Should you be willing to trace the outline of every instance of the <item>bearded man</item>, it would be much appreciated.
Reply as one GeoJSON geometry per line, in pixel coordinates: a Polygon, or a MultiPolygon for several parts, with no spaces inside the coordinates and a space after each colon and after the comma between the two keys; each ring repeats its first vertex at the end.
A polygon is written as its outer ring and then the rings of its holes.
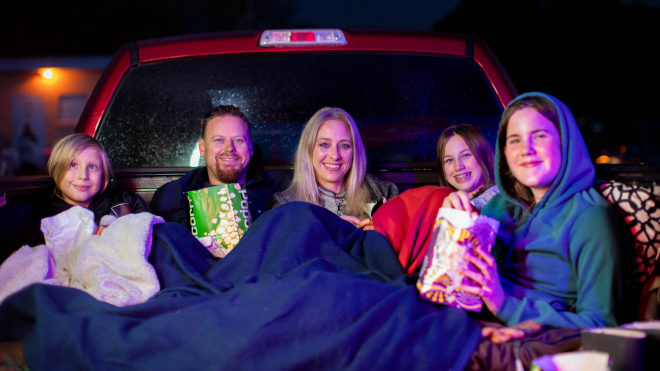
{"type": "Polygon", "coordinates": [[[168,222],[174,222],[180,224],[190,230],[189,206],[185,193],[191,191],[213,186],[234,183],[241,183],[246,184],[249,208],[253,221],[273,205],[273,194],[279,190],[273,183],[261,174],[255,171],[253,176],[248,180],[248,167],[253,151],[253,146],[249,121],[238,107],[221,105],[213,109],[201,119],[201,130],[202,136],[198,143],[200,155],[204,157],[207,167],[201,167],[186,173],[183,177],[165,184],[157,189],[151,201],[150,206],[153,213],[162,217],[168,222]]]}

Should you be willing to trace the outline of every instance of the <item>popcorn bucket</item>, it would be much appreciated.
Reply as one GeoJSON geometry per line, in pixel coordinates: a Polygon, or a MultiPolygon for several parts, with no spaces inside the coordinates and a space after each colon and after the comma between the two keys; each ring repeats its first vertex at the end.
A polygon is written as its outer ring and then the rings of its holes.
{"type": "Polygon", "coordinates": [[[471,251],[478,247],[485,251],[490,252],[494,243],[499,222],[485,216],[479,216],[474,220],[468,212],[447,208],[440,208],[437,215],[433,230],[430,244],[422,264],[417,286],[420,296],[425,300],[471,311],[480,311],[483,305],[481,298],[460,290],[461,284],[469,286],[478,286],[468,278],[459,273],[461,269],[477,272],[477,268],[464,259],[466,253],[476,254],[471,251]]]}
{"type": "Polygon", "coordinates": [[[209,236],[214,238],[222,248],[228,252],[232,250],[246,231],[251,222],[251,216],[249,210],[247,193],[244,185],[237,183],[210,187],[198,190],[187,192],[190,208],[190,219],[191,231],[194,236],[200,238],[209,236]]]}

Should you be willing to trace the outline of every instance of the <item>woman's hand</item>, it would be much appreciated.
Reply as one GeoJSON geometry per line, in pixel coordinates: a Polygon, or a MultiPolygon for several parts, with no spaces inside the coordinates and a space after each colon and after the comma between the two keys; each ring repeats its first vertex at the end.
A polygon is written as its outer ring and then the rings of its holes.
{"type": "Polygon", "coordinates": [[[374,226],[373,221],[372,219],[368,219],[360,220],[359,218],[352,216],[343,215],[339,217],[351,223],[357,227],[357,228],[361,228],[365,230],[374,230],[374,226]]]}
{"type": "Polygon", "coordinates": [[[457,191],[453,192],[444,198],[442,206],[444,208],[450,208],[470,212],[472,211],[472,206],[470,202],[470,198],[468,193],[464,191],[457,191]]]}
{"type": "Polygon", "coordinates": [[[504,299],[504,294],[499,277],[495,260],[490,253],[484,251],[479,247],[474,250],[478,257],[469,253],[465,255],[466,260],[470,262],[476,267],[479,272],[474,272],[467,270],[461,270],[461,274],[469,278],[479,286],[475,287],[473,286],[461,285],[461,291],[479,296],[484,302],[489,310],[494,314],[498,311],[501,306],[504,299]]]}
{"type": "Polygon", "coordinates": [[[358,223],[357,228],[361,228],[366,231],[367,230],[374,230],[374,227],[373,220],[368,218],[363,220],[358,223]]]}

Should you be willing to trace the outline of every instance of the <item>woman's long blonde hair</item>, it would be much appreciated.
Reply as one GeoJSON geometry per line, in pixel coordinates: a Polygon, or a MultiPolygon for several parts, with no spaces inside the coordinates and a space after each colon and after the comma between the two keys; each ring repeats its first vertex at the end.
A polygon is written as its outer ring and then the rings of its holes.
{"type": "Polygon", "coordinates": [[[366,151],[356,124],[354,120],[347,112],[340,108],[325,107],[316,112],[309,120],[303,130],[296,152],[294,164],[294,175],[290,189],[294,192],[296,200],[322,205],[312,161],[312,155],[319,129],[327,120],[339,120],[345,122],[348,126],[351,134],[353,153],[352,164],[344,180],[344,185],[346,192],[346,215],[359,216],[365,213],[365,207],[369,191],[364,183],[367,165],[366,151]]]}
{"type": "Polygon", "coordinates": [[[72,161],[86,148],[93,148],[97,149],[102,161],[102,177],[103,185],[99,192],[100,194],[105,190],[113,176],[110,162],[105,151],[99,142],[94,138],[86,134],[78,134],[69,135],[63,138],[56,143],[53,149],[47,164],[48,173],[55,180],[55,186],[54,195],[58,197],[62,198],[62,193],[59,185],[70,166],[72,161]]]}

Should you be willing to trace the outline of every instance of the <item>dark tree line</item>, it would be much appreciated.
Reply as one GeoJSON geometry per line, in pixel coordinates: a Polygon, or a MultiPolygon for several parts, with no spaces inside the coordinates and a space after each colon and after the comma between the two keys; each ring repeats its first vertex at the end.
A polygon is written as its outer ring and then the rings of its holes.
{"type": "Polygon", "coordinates": [[[463,0],[457,10],[435,25],[435,30],[475,34],[483,38],[495,52],[520,92],[540,90],[555,95],[568,103],[577,114],[607,120],[638,121],[659,120],[654,108],[659,98],[660,75],[654,57],[660,36],[660,9],[649,8],[641,3],[626,6],[617,0],[586,0],[582,1],[562,0],[463,0]]]}
{"type": "Polygon", "coordinates": [[[575,114],[593,159],[601,155],[616,156],[624,163],[660,163],[660,116],[657,112],[660,82],[660,73],[654,57],[660,37],[660,9],[648,7],[640,2],[630,5],[624,4],[619,0],[463,0],[457,10],[435,24],[434,30],[475,34],[483,38],[494,51],[520,92],[541,91],[554,95],[568,104],[575,114]]]}
{"type": "Polygon", "coordinates": [[[4,1],[0,13],[0,58],[5,57],[68,55],[112,54],[125,42],[152,38],[194,33],[281,27],[288,27],[297,12],[295,0],[121,0],[105,1],[71,0],[64,2],[51,2],[31,0],[4,1]]]}
{"type": "MultiPolygon", "coordinates": [[[[631,149],[627,155],[660,161],[660,122],[655,108],[659,99],[660,73],[654,57],[660,37],[660,8],[651,8],[640,2],[625,4],[620,0],[462,0],[458,8],[434,25],[435,30],[479,35],[491,46],[520,92],[541,91],[557,96],[568,104],[576,115],[588,141],[596,142],[594,156],[626,146],[631,149]]],[[[234,30],[300,27],[336,27],[311,20],[296,24],[297,0],[122,0],[105,1],[73,0],[60,3],[32,0],[3,2],[0,18],[0,58],[27,56],[112,54],[123,44],[130,41],[185,34],[234,30]]]]}

